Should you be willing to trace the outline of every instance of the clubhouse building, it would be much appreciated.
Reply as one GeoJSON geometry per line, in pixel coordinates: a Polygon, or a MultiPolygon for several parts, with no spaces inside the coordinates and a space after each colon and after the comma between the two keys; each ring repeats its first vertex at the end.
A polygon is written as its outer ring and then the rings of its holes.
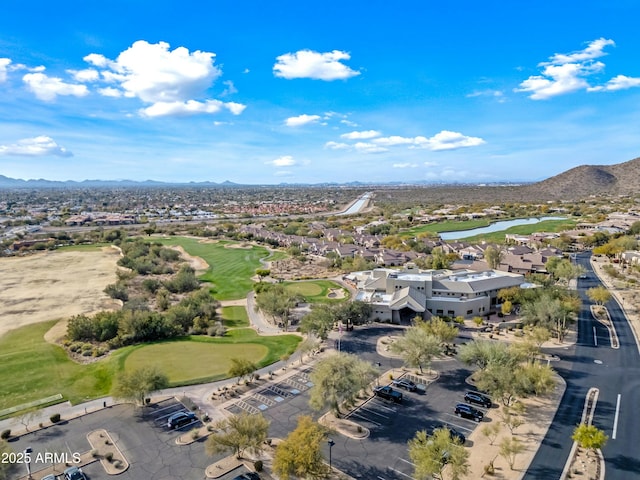
{"type": "Polygon", "coordinates": [[[405,323],[417,316],[429,319],[432,315],[441,316],[470,318],[476,316],[487,316],[496,305],[498,291],[505,288],[521,286],[525,281],[523,274],[488,269],[484,271],[460,270],[431,270],[421,271],[414,264],[408,263],[402,270],[383,268],[351,273],[344,278],[357,288],[355,299],[370,303],[372,307],[371,319],[396,323],[405,323]]]}

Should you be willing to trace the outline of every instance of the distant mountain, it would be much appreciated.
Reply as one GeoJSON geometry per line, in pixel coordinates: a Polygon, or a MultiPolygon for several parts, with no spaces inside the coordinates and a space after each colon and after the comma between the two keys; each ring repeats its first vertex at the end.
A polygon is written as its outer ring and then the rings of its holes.
{"type": "Polygon", "coordinates": [[[586,198],[592,195],[623,195],[636,194],[640,192],[640,157],[626,162],[612,165],[584,165],[576,167],[540,182],[523,187],[523,189],[535,198],[564,199],[570,200],[586,198]]]}

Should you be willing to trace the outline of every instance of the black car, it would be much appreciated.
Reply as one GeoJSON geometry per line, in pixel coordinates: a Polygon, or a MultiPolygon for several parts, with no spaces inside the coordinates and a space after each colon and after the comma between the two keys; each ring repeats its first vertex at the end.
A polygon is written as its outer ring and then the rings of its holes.
{"type": "Polygon", "coordinates": [[[471,419],[477,422],[479,422],[483,419],[484,415],[481,411],[475,408],[470,405],[463,403],[458,403],[455,408],[455,414],[460,417],[471,419]]]}
{"type": "Polygon", "coordinates": [[[191,412],[179,412],[170,416],[167,421],[167,427],[171,429],[179,428],[196,420],[196,415],[191,412]]]}
{"type": "Polygon", "coordinates": [[[233,480],[260,480],[260,477],[258,473],[254,472],[247,472],[245,473],[240,475],[233,478],[233,480]]]}
{"type": "Polygon", "coordinates": [[[467,403],[479,405],[486,408],[490,408],[492,406],[492,402],[490,398],[482,394],[477,392],[469,391],[464,395],[464,399],[467,403]]]}
{"type": "Polygon", "coordinates": [[[433,429],[432,433],[436,431],[437,430],[443,429],[447,429],[449,432],[451,439],[455,441],[456,439],[462,445],[464,445],[466,441],[466,437],[455,429],[447,425],[442,424],[437,426],[433,429]]]}
{"type": "Polygon", "coordinates": [[[403,394],[400,392],[395,390],[389,386],[381,386],[374,389],[374,394],[384,399],[390,400],[396,403],[401,403],[403,399],[403,394]]]}
{"type": "Polygon", "coordinates": [[[399,379],[391,381],[393,382],[391,383],[396,387],[402,388],[408,391],[409,391],[413,392],[417,390],[417,385],[413,382],[409,380],[405,379],[399,379]]]}

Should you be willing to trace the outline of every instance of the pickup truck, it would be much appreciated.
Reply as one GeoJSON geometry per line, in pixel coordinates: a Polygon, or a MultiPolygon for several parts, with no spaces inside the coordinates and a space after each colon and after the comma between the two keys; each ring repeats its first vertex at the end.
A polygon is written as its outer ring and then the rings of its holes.
{"type": "Polygon", "coordinates": [[[387,400],[390,400],[396,403],[401,403],[404,395],[400,392],[395,390],[389,386],[380,386],[373,389],[375,395],[387,400]]]}

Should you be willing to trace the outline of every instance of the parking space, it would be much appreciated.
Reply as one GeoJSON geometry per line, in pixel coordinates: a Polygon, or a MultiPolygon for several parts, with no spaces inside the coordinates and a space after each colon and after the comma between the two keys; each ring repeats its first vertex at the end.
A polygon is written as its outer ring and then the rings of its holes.
{"type": "Polygon", "coordinates": [[[180,413],[186,414],[191,412],[181,403],[174,398],[172,398],[156,403],[149,407],[146,407],[143,414],[143,418],[150,422],[154,427],[169,434],[176,432],[182,432],[201,427],[203,423],[196,417],[179,423],[175,426],[170,428],[168,424],[169,419],[180,413]]]}

